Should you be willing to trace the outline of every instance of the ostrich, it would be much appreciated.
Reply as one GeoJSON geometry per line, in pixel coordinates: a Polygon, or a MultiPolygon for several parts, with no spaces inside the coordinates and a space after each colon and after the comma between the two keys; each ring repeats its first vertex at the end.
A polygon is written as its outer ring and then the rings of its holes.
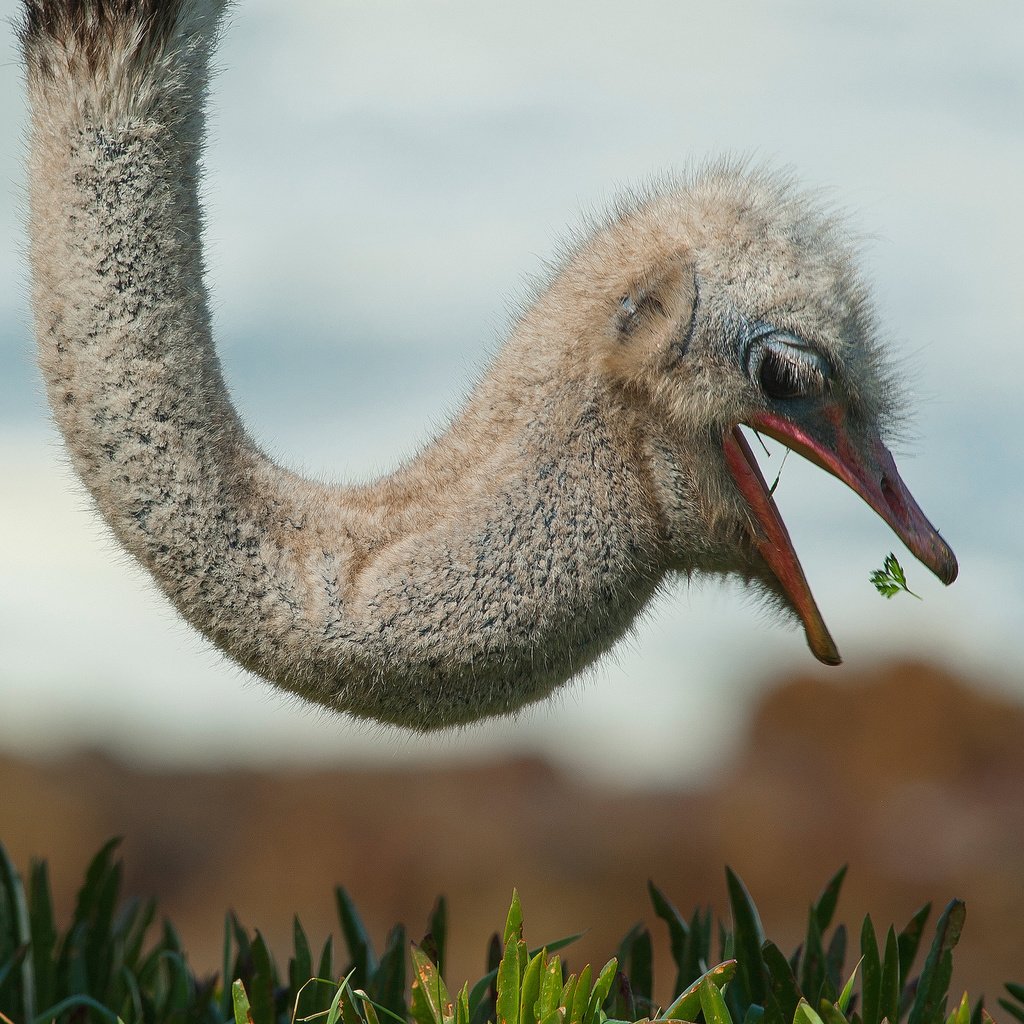
{"type": "Polygon", "coordinates": [[[840,226],[787,179],[767,171],[720,164],[629,199],[567,252],[450,425],[401,469],[368,485],[326,487],[274,463],[248,435],[229,399],[211,336],[197,192],[208,67],[226,0],[25,0],[21,36],[30,106],[30,226],[35,328],[50,404],[77,472],[116,538],[144,566],[184,618],[241,666],[310,701],[347,714],[427,730],[517,711],[582,671],[620,638],[666,581],[679,574],[727,574],[746,581],[801,621],[812,654],[829,665],[840,659],[740,424],[775,438],[843,480],[882,516],[913,554],[948,585],[957,575],[956,559],[905,488],[882,437],[901,406],[850,246],[840,226]]]}

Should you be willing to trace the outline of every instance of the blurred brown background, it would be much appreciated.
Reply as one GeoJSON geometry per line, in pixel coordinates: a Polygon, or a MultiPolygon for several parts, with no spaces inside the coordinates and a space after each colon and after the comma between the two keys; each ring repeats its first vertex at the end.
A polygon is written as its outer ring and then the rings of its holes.
{"type": "MultiPolygon", "coordinates": [[[[566,952],[572,965],[607,959],[631,925],[645,919],[656,938],[656,995],[667,1000],[672,980],[666,937],[647,900],[645,882],[651,877],[686,915],[699,903],[727,915],[722,865],[729,864],[744,878],[760,909],[767,933],[788,950],[800,940],[809,903],[840,864],[851,865],[838,913],[856,937],[863,913],[870,912],[878,929],[902,924],[927,900],[938,910],[953,896],[966,899],[968,914],[953,984],[994,1003],[1004,981],[1024,981],[1024,710],[927,664],[883,665],[838,687],[812,676],[781,680],[763,697],[737,758],[704,787],[675,791],[617,791],[531,760],[418,770],[175,773],[138,770],[94,752],[42,762],[0,757],[0,837],[22,869],[34,854],[49,858],[59,911],[66,915],[88,859],[110,835],[122,835],[128,891],[158,897],[161,912],[177,924],[195,967],[212,972],[218,965],[224,911],[232,906],[248,927],[258,927],[286,960],[293,912],[299,914],[314,944],[337,931],[332,886],[346,885],[379,947],[389,927],[401,919],[418,938],[437,893],[447,895],[450,911],[450,981],[480,976],[488,935],[501,926],[513,885],[520,889],[531,944],[589,928],[584,940],[566,952]]],[[[636,751],[639,758],[658,758],[654,748],[636,751]]]]}

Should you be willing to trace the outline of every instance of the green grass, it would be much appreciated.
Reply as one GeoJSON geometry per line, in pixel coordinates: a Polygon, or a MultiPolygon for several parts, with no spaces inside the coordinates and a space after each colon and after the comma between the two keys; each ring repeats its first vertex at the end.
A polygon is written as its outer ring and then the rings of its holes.
{"type": "MultiPolygon", "coordinates": [[[[288,962],[277,962],[258,931],[250,932],[230,913],[225,922],[222,971],[209,979],[195,976],[172,924],[155,925],[154,903],[121,899],[121,866],[112,840],[91,861],[69,923],[62,931],[55,922],[45,861],[31,864],[27,887],[0,846],[0,1022],[15,1024],[118,1022],[129,1024],[282,1024],[301,1021],[352,1024],[611,1024],[644,1020],[746,1024],[979,1024],[992,1018],[965,994],[948,1009],[952,956],[964,923],[964,904],[951,901],[929,932],[930,906],[923,907],[903,928],[877,932],[869,916],[854,936],[833,918],[846,869],[839,871],[810,906],[805,941],[788,957],[765,935],[754,903],[739,877],[727,869],[731,921],[727,925],[701,909],[684,918],[655,885],[649,886],[654,913],[666,927],[679,995],[665,1008],[653,1001],[652,934],[643,926],[632,929],[599,972],[586,965],[578,974],[567,973],[558,953],[578,935],[531,949],[525,941],[521,903],[515,893],[504,926],[490,941],[487,974],[474,985],[451,990],[444,981],[448,925],[445,902],[438,900],[422,938],[412,943],[401,924],[390,931],[379,956],[348,893],[338,887],[335,896],[345,953],[335,949],[332,938],[315,951],[296,917],[288,962]]],[[[1009,1021],[1024,1022],[1024,986],[1009,984],[999,1003],[1009,1021]]]]}

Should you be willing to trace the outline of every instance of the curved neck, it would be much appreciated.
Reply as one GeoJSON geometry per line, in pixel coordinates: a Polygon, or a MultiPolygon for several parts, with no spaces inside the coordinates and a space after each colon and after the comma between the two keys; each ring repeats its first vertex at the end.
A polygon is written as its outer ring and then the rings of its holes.
{"type": "Polygon", "coordinates": [[[531,372],[530,337],[515,337],[452,427],[405,469],[371,486],[342,489],[313,484],[272,463],[247,436],[228,397],[211,336],[203,269],[197,183],[207,59],[217,21],[212,5],[164,2],[164,21],[106,38],[112,51],[72,60],[73,24],[29,28],[25,40],[33,118],[31,142],[31,231],[36,329],[51,405],[81,478],[119,541],[143,563],[185,618],[241,664],[312,700],[359,715],[426,729],[509,711],[548,692],[615,642],[657,586],[657,528],[646,481],[637,478],[630,434],[608,414],[608,397],[584,378],[531,372]],[[119,69],[104,80],[95,67],[119,69]]]}

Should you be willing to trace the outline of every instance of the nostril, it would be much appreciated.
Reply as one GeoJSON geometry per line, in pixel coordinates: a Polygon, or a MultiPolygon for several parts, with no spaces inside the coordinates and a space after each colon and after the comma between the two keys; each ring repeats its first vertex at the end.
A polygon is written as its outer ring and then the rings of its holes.
{"type": "Polygon", "coordinates": [[[888,476],[883,475],[881,482],[881,490],[887,504],[893,511],[901,513],[905,512],[905,506],[899,491],[893,487],[889,480],[888,476]]]}

